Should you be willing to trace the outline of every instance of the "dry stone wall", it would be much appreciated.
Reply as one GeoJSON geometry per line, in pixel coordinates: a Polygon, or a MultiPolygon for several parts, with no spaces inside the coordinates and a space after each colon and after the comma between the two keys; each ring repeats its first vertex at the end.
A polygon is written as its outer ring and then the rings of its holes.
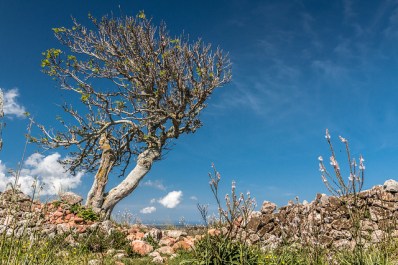
{"type": "Polygon", "coordinates": [[[317,244],[323,247],[346,248],[353,248],[357,242],[367,246],[398,237],[397,223],[398,217],[398,182],[389,179],[383,186],[376,186],[369,190],[363,191],[354,196],[344,197],[335,197],[317,193],[315,200],[309,203],[300,204],[291,202],[287,205],[276,210],[276,204],[266,201],[262,205],[261,211],[253,212],[247,224],[238,221],[233,230],[233,236],[241,240],[245,240],[251,244],[259,243],[265,247],[273,248],[283,243],[298,243],[304,245],[312,245],[317,244]]]}
{"type": "MultiPolygon", "coordinates": [[[[253,212],[248,222],[244,224],[242,220],[236,221],[231,235],[238,240],[243,240],[251,244],[258,243],[266,248],[273,248],[284,243],[297,243],[305,245],[312,245],[316,244],[323,247],[346,248],[352,248],[359,240],[367,246],[381,242],[391,238],[398,238],[398,182],[389,179],[383,186],[376,186],[369,190],[360,192],[356,197],[339,198],[322,194],[317,194],[315,200],[309,203],[291,203],[278,209],[274,203],[265,201],[260,211],[253,212]]],[[[70,233],[75,233],[83,237],[92,231],[99,230],[109,233],[114,229],[120,229],[131,242],[131,247],[139,252],[150,252],[166,253],[173,252],[180,248],[190,249],[200,236],[189,236],[183,231],[163,231],[142,226],[127,228],[122,228],[109,221],[100,222],[86,221],[72,212],[70,208],[72,204],[80,204],[82,199],[72,193],[63,194],[61,202],[44,204],[32,201],[28,196],[20,192],[14,193],[9,190],[0,194],[0,234],[19,237],[25,234],[39,234],[51,237],[61,234],[70,233]],[[159,243],[160,249],[153,250],[142,241],[146,236],[150,236],[159,243]]],[[[219,230],[211,229],[209,233],[218,234],[219,230]]]]}

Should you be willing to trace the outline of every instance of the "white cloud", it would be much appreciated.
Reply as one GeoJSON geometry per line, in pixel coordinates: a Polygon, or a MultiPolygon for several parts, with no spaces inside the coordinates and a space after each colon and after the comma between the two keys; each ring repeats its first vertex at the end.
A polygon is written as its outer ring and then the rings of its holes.
{"type": "Polygon", "coordinates": [[[24,113],[26,112],[25,107],[17,103],[16,99],[19,95],[19,93],[18,89],[10,89],[12,90],[3,91],[3,97],[4,103],[3,101],[4,107],[3,105],[4,114],[7,115],[14,115],[18,117],[24,117],[24,113]]]}
{"type": "Polygon", "coordinates": [[[194,201],[197,201],[199,199],[195,196],[191,196],[190,199],[194,201]]]}
{"type": "MultiPolygon", "coordinates": [[[[77,187],[81,183],[81,179],[84,173],[83,172],[79,172],[74,176],[68,173],[58,161],[61,157],[60,153],[56,153],[46,156],[36,153],[28,157],[24,164],[24,166],[21,171],[18,183],[20,185],[20,189],[26,194],[31,195],[33,191],[32,185],[37,177],[37,187],[44,187],[40,192],[40,195],[55,195],[62,191],[73,189],[77,187]]],[[[5,190],[8,183],[14,184],[15,180],[15,176],[9,176],[6,166],[0,161],[0,190],[5,190]]]]}
{"type": "Polygon", "coordinates": [[[156,208],[152,206],[148,207],[146,207],[140,210],[140,212],[144,214],[148,214],[152,213],[156,211],[156,208]]]}
{"type": "Polygon", "coordinates": [[[173,192],[169,192],[165,197],[161,198],[158,202],[167,208],[175,208],[181,201],[182,195],[183,195],[182,191],[171,191],[173,192]]]}
{"type": "Polygon", "coordinates": [[[157,180],[153,181],[149,180],[144,182],[141,184],[144,186],[152,187],[160,190],[166,190],[166,187],[160,182],[162,181],[157,180]]]}
{"type": "Polygon", "coordinates": [[[154,198],[150,200],[150,204],[154,204],[156,201],[156,199],[154,198]]]}

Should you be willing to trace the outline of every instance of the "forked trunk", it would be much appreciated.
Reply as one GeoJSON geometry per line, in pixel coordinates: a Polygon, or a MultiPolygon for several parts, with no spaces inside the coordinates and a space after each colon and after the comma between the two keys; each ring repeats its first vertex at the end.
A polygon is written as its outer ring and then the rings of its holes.
{"type": "Polygon", "coordinates": [[[136,165],[134,168],[120,184],[114,188],[110,190],[106,196],[102,206],[102,214],[104,218],[109,219],[112,211],[116,204],[135,190],[139,183],[150,170],[153,163],[156,159],[160,157],[160,151],[153,149],[147,149],[142,153],[138,156],[136,165]]]}
{"type": "Polygon", "coordinates": [[[104,150],[103,155],[103,160],[101,161],[101,165],[95,178],[93,186],[89,194],[86,205],[93,208],[94,211],[100,214],[101,218],[105,219],[109,219],[116,204],[135,190],[139,183],[150,170],[153,163],[156,159],[160,157],[160,152],[154,149],[147,149],[138,156],[136,166],[119,185],[109,191],[106,195],[104,191],[105,186],[108,179],[108,175],[113,166],[113,162],[104,150]],[[103,175],[99,173],[104,173],[103,175]]]}

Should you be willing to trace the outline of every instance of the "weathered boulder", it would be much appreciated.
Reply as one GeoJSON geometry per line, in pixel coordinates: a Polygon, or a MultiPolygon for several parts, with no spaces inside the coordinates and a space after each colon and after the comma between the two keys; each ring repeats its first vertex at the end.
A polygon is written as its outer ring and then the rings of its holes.
{"type": "Polygon", "coordinates": [[[84,199],[80,196],[72,192],[64,192],[60,194],[60,199],[64,202],[70,205],[73,205],[81,203],[83,200],[84,199]]]}
{"type": "Polygon", "coordinates": [[[143,256],[148,254],[153,251],[153,246],[152,246],[146,242],[141,240],[135,240],[130,243],[131,248],[133,251],[134,252],[139,254],[143,256]]]}
{"type": "Polygon", "coordinates": [[[390,179],[386,181],[385,182],[383,186],[384,190],[385,190],[391,193],[398,193],[398,182],[392,179],[390,179]]]}
{"type": "Polygon", "coordinates": [[[163,246],[155,250],[159,253],[162,254],[170,255],[174,253],[174,251],[172,247],[168,246],[163,246]]]}

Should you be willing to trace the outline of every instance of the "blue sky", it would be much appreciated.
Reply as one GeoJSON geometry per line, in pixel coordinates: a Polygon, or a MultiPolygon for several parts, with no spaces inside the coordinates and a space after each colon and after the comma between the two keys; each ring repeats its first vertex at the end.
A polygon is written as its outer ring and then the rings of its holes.
{"type": "MultiPolygon", "coordinates": [[[[229,52],[233,65],[233,81],[215,92],[202,115],[204,125],[197,133],[179,138],[164,160],[157,162],[136,191],[119,204],[115,212],[128,210],[146,222],[173,222],[184,216],[186,220],[198,221],[200,216],[196,208],[196,202],[214,205],[208,185],[208,172],[213,161],[222,176],[222,195],[229,191],[231,181],[235,180],[239,191],[250,191],[260,205],[263,200],[275,201],[280,207],[298,195],[301,200],[313,200],[317,192],[327,192],[321,181],[317,156],[329,157],[328,147],[324,137],[325,128],[329,128],[341,162],[345,161],[344,148],[338,140],[338,134],[348,139],[354,156],[364,155],[366,167],[366,188],[383,183],[386,179],[397,178],[398,144],[398,45],[398,1],[242,1],[238,0],[218,1],[162,1],[158,0],[134,1],[40,1],[0,0],[0,87],[9,95],[9,103],[15,102],[9,109],[5,119],[7,125],[3,132],[4,147],[0,155],[0,169],[15,168],[22,154],[28,120],[17,116],[26,109],[39,121],[51,127],[57,125],[55,116],[63,112],[57,105],[70,100],[40,68],[41,53],[48,48],[59,46],[51,31],[52,27],[71,26],[71,16],[88,25],[87,13],[99,17],[106,14],[136,15],[141,9],[157,23],[164,20],[173,36],[185,31],[193,40],[199,37],[229,52]],[[172,191],[181,201],[172,208],[166,208],[159,201],[172,191]],[[153,207],[157,210],[149,214],[139,213],[145,207],[153,207]]],[[[43,174],[44,164],[55,162],[57,155],[46,151],[42,156],[32,155],[39,149],[33,145],[28,147],[27,157],[31,160],[23,166],[27,175],[43,174]]],[[[76,186],[73,191],[85,195],[90,187],[93,176],[85,175],[77,179],[58,172],[76,186]]],[[[111,186],[121,180],[114,177],[110,181],[111,186]]],[[[62,157],[66,155],[65,150],[57,150],[62,157]]],[[[8,177],[3,173],[3,182],[8,177]]]]}

